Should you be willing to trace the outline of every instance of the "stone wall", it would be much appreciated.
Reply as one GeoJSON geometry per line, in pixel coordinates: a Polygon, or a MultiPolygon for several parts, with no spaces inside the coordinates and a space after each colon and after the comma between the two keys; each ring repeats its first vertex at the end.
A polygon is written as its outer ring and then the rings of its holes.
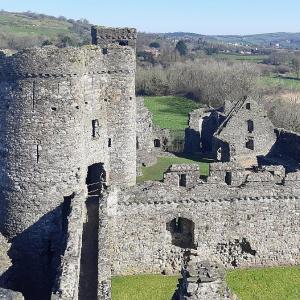
{"type": "Polygon", "coordinates": [[[244,99],[237,102],[227,116],[226,120],[223,122],[214,136],[214,148],[215,158],[224,161],[237,161],[242,165],[246,167],[257,163],[257,156],[264,156],[269,153],[276,141],[276,136],[274,131],[274,127],[268,118],[266,113],[262,107],[255,101],[251,99],[244,99]],[[227,154],[222,157],[218,157],[218,153],[219,149],[227,154]]]}
{"type": "Polygon", "coordinates": [[[64,203],[74,194],[78,194],[86,188],[86,180],[89,167],[101,163],[106,173],[107,184],[126,185],[134,185],[136,178],[136,149],[135,140],[136,130],[135,73],[135,55],[133,47],[107,43],[105,49],[95,45],[78,48],[66,48],[46,47],[23,50],[9,57],[0,58],[0,96],[2,100],[0,106],[0,154],[0,229],[12,242],[15,279],[15,289],[22,291],[31,299],[40,299],[41,295],[46,298],[50,295],[61,246],[60,242],[64,217],[64,203]]]}
{"type": "Polygon", "coordinates": [[[199,165],[195,164],[176,164],[171,166],[170,166],[168,170],[164,173],[164,182],[166,185],[178,187],[180,186],[188,188],[194,187],[197,183],[199,183],[200,174],[199,165]]]}
{"type": "Polygon", "coordinates": [[[127,45],[132,47],[135,49],[136,45],[136,41],[137,35],[136,29],[132,28],[112,28],[97,26],[92,26],[91,32],[92,36],[92,42],[93,44],[97,44],[103,47],[113,44],[117,44],[122,46],[126,46],[127,45]]]}
{"type": "Polygon", "coordinates": [[[219,111],[207,108],[200,108],[189,113],[189,126],[185,132],[185,147],[184,151],[188,153],[195,153],[197,152],[208,153],[208,154],[212,152],[212,144],[213,136],[216,131],[221,123],[225,118],[219,111]]]}
{"type": "Polygon", "coordinates": [[[67,229],[62,244],[65,245],[61,260],[57,277],[57,281],[51,299],[74,300],[78,299],[80,268],[81,251],[82,243],[83,224],[85,215],[85,205],[86,193],[83,192],[78,195],[74,196],[70,204],[70,211],[67,220],[67,229]]]}
{"type": "Polygon", "coordinates": [[[144,98],[138,96],[136,99],[137,106],[136,125],[136,137],[137,159],[137,164],[147,166],[154,164],[156,161],[156,152],[154,152],[154,145],[153,126],[152,115],[149,111],[144,104],[144,98]]]}
{"type": "Polygon", "coordinates": [[[193,234],[194,245],[198,248],[201,259],[209,259],[220,263],[226,267],[293,265],[300,263],[299,240],[294,237],[299,235],[299,214],[300,210],[299,189],[295,190],[291,187],[269,185],[262,182],[242,188],[238,188],[217,184],[200,184],[190,191],[180,187],[169,187],[162,183],[149,183],[135,187],[129,194],[125,191],[119,191],[117,208],[110,217],[111,245],[112,271],[114,275],[121,275],[143,273],[177,273],[180,269],[185,249],[173,244],[175,236],[170,230],[170,222],[174,220],[180,222],[180,218],[191,221],[191,230],[189,234],[193,234]]]}

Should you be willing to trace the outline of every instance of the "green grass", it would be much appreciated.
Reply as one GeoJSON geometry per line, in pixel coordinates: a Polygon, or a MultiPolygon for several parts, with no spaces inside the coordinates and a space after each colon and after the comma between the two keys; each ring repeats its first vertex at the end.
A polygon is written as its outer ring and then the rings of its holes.
{"type": "Polygon", "coordinates": [[[213,56],[218,59],[228,59],[242,61],[247,61],[257,63],[262,63],[267,56],[261,55],[247,55],[223,53],[219,53],[214,55],[213,56]]]}
{"type": "Polygon", "coordinates": [[[186,158],[182,157],[158,157],[157,163],[151,166],[147,167],[142,167],[142,171],[143,175],[138,177],[137,178],[137,183],[140,183],[146,181],[159,181],[163,179],[163,174],[172,164],[176,164],[189,163],[187,164],[195,163],[199,163],[200,169],[200,175],[202,175],[207,176],[209,172],[209,165],[207,161],[200,160],[195,157],[186,158]]]}
{"type": "Polygon", "coordinates": [[[145,106],[150,110],[153,115],[153,122],[162,128],[166,128],[176,130],[181,130],[185,129],[188,125],[188,113],[200,107],[200,104],[188,99],[183,97],[169,96],[165,96],[163,97],[145,97],[145,106]]]}
{"type": "Polygon", "coordinates": [[[149,275],[139,275],[141,276],[136,276],[114,277],[112,280],[112,300],[170,300],[176,289],[176,286],[178,282],[178,276],[149,275]]]}
{"type": "Polygon", "coordinates": [[[227,274],[227,283],[231,290],[242,300],[300,300],[300,266],[296,267],[280,267],[272,268],[250,269],[229,271],[227,274]]]}
{"type": "Polygon", "coordinates": [[[24,15],[20,13],[12,13],[8,14],[0,14],[0,25],[2,33],[14,34],[20,36],[44,36],[48,38],[54,37],[60,34],[66,34],[70,33],[70,28],[72,25],[68,22],[55,19],[50,19],[46,18],[42,19],[34,19],[24,15]]]}
{"type": "Polygon", "coordinates": [[[261,76],[259,80],[259,84],[268,86],[272,87],[276,88],[275,87],[283,89],[294,90],[299,90],[300,88],[300,80],[288,78],[281,77],[277,77],[276,75],[272,76],[261,76]]]}

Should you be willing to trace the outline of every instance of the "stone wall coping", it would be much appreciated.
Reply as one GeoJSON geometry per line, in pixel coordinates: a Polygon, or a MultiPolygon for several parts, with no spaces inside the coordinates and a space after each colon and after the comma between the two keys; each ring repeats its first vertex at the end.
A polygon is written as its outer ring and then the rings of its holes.
{"type": "Polygon", "coordinates": [[[293,200],[291,199],[299,200],[300,196],[292,195],[275,196],[273,195],[268,195],[260,197],[255,196],[235,197],[213,198],[204,198],[198,199],[194,198],[180,199],[172,199],[174,200],[166,199],[168,200],[160,199],[153,200],[151,199],[143,199],[139,201],[135,199],[127,199],[126,201],[117,203],[120,205],[129,206],[149,205],[172,204],[185,204],[202,203],[225,202],[249,201],[253,201],[274,200],[293,200]]]}
{"type": "Polygon", "coordinates": [[[195,163],[196,164],[173,164],[168,168],[167,172],[190,172],[199,171],[199,165],[195,163]]]}

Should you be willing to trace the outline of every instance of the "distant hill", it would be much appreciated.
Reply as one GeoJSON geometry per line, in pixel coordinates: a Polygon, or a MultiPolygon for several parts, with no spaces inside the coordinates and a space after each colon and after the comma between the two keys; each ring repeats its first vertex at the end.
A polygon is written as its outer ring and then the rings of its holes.
{"type": "Polygon", "coordinates": [[[78,45],[85,44],[90,42],[90,29],[91,25],[86,19],[78,20],[67,19],[63,16],[58,18],[42,14],[38,14],[30,12],[19,13],[15,13],[0,11],[0,48],[18,49],[22,48],[42,45],[43,43],[50,44],[64,44],[78,45]]]}
{"type": "MultiPolygon", "coordinates": [[[[18,49],[35,46],[40,46],[43,44],[54,44],[60,46],[70,45],[77,46],[90,43],[90,30],[91,24],[85,19],[78,20],[68,19],[64,17],[56,17],[29,12],[19,13],[0,11],[0,49],[6,48],[11,49],[18,49]]],[[[205,35],[187,32],[174,32],[172,33],[140,34],[141,40],[143,40],[142,36],[148,36],[150,40],[154,36],[158,36],[170,39],[185,39],[197,40],[202,39],[208,41],[262,47],[277,47],[291,49],[300,49],[300,33],[274,33],[247,35],[205,35]]]]}
{"type": "Polygon", "coordinates": [[[185,32],[175,32],[173,33],[167,33],[163,34],[166,38],[177,39],[187,38],[194,39],[202,39],[227,43],[245,45],[263,47],[277,47],[291,49],[300,49],[300,33],[289,33],[285,32],[273,33],[260,34],[246,35],[205,35],[193,33],[185,32]]]}

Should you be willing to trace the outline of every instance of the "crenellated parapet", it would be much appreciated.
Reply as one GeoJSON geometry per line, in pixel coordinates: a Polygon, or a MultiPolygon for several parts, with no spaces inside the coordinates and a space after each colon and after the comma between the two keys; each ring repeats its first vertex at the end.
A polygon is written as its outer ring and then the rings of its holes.
{"type": "Polygon", "coordinates": [[[106,47],[112,44],[116,44],[122,46],[129,46],[135,49],[136,46],[137,32],[135,28],[112,28],[97,26],[93,26],[91,30],[92,39],[92,43],[95,44],[99,45],[102,47],[106,47]]]}

